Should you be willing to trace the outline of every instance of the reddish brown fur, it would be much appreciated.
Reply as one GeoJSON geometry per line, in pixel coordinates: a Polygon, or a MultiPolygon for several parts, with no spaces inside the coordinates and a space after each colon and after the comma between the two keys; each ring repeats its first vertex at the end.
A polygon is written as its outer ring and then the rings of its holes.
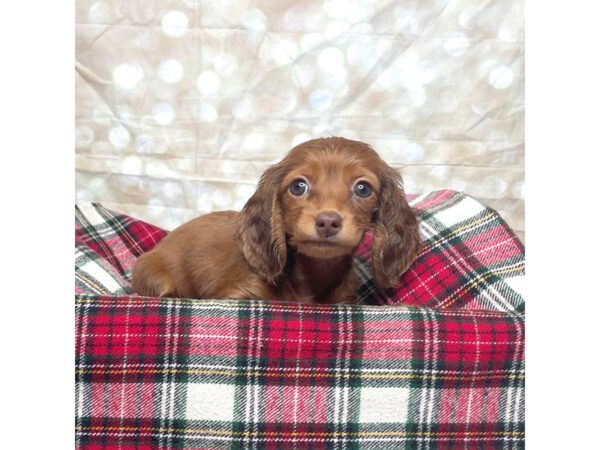
{"type": "Polygon", "coordinates": [[[132,286],[140,295],[202,298],[271,299],[316,303],[350,303],[356,300],[357,279],[352,266],[352,254],[369,228],[374,230],[372,265],[375,282],[379,289],[392,288],[412,262],[418,251],[419,238],[416,218],[405,198],[399,174],[385,163],[367,144],[335,137],[309,141],[293,148],[285,158],[264,173],[255,192],[241,212],[225,211],[205,215],[188,222],[167,235],[156,248],[140,258],[133,271],[132,286]],[[315,229],[316,217],[323,212],[337,213],[342,219],[342,227],[335,236],[320,238],[315,229]],[[300,177],[308,182],[309,190],[305,196],[294,196],[289,191],[290,184],[300,177]],[[374,193],[368,198],[361,198],[352,193],[357,180],[369,182],[374,193]]]}

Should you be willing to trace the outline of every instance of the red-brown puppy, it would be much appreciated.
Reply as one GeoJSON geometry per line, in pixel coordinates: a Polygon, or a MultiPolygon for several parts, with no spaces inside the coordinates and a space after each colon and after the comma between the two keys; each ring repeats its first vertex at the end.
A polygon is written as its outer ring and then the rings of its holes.
{"type": "Polygon", "coordinates": [[[337,137],[308,141],[292,149],[282,161],[268,169],[261,178],[257,190],[240,212],[227,211],[208,214],[195,219],[172,231],[151,251],[141,256],[134,268],[132,276],[133,289],[141,295],[205,298],[254,299],[273,299],[314,303],[348,303],[356,300],[357,279],[352,266],[352,255],[368,229],[374,229],[372,264],[375,283],[380,290],[393,287],[415,258],[419,245],[418,224],[401,188],[401,176],[383,161],[367,144],[337,137]]]}

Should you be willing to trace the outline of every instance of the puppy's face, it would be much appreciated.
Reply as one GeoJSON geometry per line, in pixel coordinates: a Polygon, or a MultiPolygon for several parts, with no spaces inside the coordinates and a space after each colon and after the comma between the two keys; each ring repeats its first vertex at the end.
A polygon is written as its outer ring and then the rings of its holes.
{"type": "Polygon", "coordinates": [[[297,152],[302,162],[287,173],[279,188],[284,226],[288,244],[307,256],[321,258],[330,258],[351,254],[359,244],[370,225],[378,203],[378,197],[381,186],[377,176],[357,157],[350,158],[345,154],[332,152],[307,150],[297,152]]]}
{"type": "Polygon", "coordinates": [[[366,143],[333,137],[309,141],[294,147],[281,162],[269,168],[260,179],[257,190],[244,207],[240,215],[238,238],[244,256],[254,270],[272,283],[285,271],[289,247],[295,248],[299,253],[318,258],[331,258],[351,254],[360,242],[367,229],[373,228],[372,265],[376,285],[382,289],[394,286],[401,274],[405,272],[416,255],[419,247],[419,235],[416,217],[407,202],[402,188],[400,175],[383,161],[366,143]]]}

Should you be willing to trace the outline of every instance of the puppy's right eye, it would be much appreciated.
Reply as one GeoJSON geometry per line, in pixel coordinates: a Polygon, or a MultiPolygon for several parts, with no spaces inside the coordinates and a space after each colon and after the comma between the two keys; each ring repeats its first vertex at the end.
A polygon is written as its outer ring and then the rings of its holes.
{"type": "Polygon", "coordinates": [[[297,179],[292,182],[289,188],[289,192],[293,195],[297,196],[301,196],[305,194],[308,190],[308,185],[306,181],[302,179],[297,179]]]}

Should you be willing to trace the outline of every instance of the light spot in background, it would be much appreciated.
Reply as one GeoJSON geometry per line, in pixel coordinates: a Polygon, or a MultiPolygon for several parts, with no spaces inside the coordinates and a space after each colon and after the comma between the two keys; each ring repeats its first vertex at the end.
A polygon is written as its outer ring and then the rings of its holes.
{"type": "Polygon", "coordinates": [[[167,182],[163,187],[163,192],[166,197],[170,199],[177,199],[181,198],[184,192],[180,184],[172,182],[167,182]]]}
{"type": "Polygon", "coordinates": [[[353,23],[368,21],[374,15],[374,8],[372,3],[363,1],[334,0],[329,2],[330,8],[327,8],[327,4],[325,5],[328,14],[338,17],[344,18],[353,23]]]}
{"type": "Polygon", "coordinates": [[[121,169],[125,174],[132,175],[140,175],[142,172],[142,161],[139,157],[135,156],[129,156],[124,158],[121,165],[121,169]]]}
{"type": "Polygon", "coordinates": [[[202,181],[197,183],[196,196],[196,208],[199,215],[204,213],[211,212],[211,204],[210,200],[214,192],[214,188],[206,183],[202,181]]]}
{"type": "Polygon", "coordinates": [[[284,40],[276,44],[274,47],[271,55],[275,61],[279,65],[286,65],[292,63],[297,57],[299,53],[298,46],[293,42],[288,40],[284,40]]]}
{"type": "Polygon", "coordinates": [[[498,63],[496,59],[487,59],[482,62],[483,63],[478,64],[477,70],[478,74],[481,78],[487,78],[489,75],[491,71],[498,63]]]}
{"type": "Polygon", "coordinates": [[[498,37],[501,41],[510,42],[519,39],[519,33],[517,25],[513,20],[508,19],[501,24],[498,31],[498,37]]]}
{"type": "Polygon", "coordinates": [[[233,207],[234,210],[241,210],[248,200],[254,193],[256,188],[255,185],[244,184],[236,187],[236,195],[237,199],[233,207]]]}
{"type": "Polygon", "coordinates": [[[230,206],[232,201],[232,197],[229,192],[225,192],[221,189],[215,189],[214,187],[210,187],[210,188],[203,190],[201,194],[198,197],[198,209],[201,210],[213,210],[213,211],[226,209],[230,206]]]}
{"type": "Polygon", "coordinates": [[[265,139],[263,135],[258,133],[252,133],[244,138],[243,143],[243,147],[245,151],[256,152],[260,151],[263,147],[265,143],[265,139]]]}
{"type": "Polygon", "coordinates": [[[134,120],[137,116],[135,112],[134,112],[132,108],[126,105],[119,105],[116,109],[116,116],[123,121],[134,120]]]}
{"type": "Polygon", "coordinates": [[[474,27],[475,21],[475,17],[477,13],[481,10],[480,7],[471,6],[466,8],[460,13],[459,18],[459,23],[462,27],[466,29],[470,29],[474,27]]]}
{"type": "Polygon", "coordinates": [[[219,74],[227,76],[228,75],[232,75],[236,70],[238,66],[237,59],[232,55],[228,53],[221,53],[213,58],[212,57],[212,61],[214,68],[219,74]]]}
{"type": "Polygon", "coordinates": [[[90,191],[84,190],[80,190],[76,195],[77,201],[82,203],[85,202],[90,202],[94,200],[94,196],[90,191]]]}
{"type": "Polygon", "coordinates": [[[184,71],[183,65],[177,60],[175,59],[168,59],[160,63],[159,69],[159,77],[167,83],[176,83],[182,79],[184,71]]]}
{"type": "Polygon", "coordinates": [[[314,79],[316,70],[313,64],[294,64],[293,69],[298,82],[301,87],[305,87],[309,85],[314,79]]]}
{"type": "Polygon", "coordinates": [[[307,52],[317,47],[322,44],[325,38],[322,34],[312,33],[308,33],[303,36],[300,41],[300,47],[303,52],[307,52]]]}
{"type": "Polygon", "coordinates": [[[379,73],[377,77],[375,84],[378,89],[383,90],[387,90],[399,85],[401,81],[397,68],[389,68],[379,73]]]}
{"type": "Polygon", "coordinates": [[[247,29],[258,32],[265,31],[267,27],[268,20],[265,14],[260,10],[256,8],[253,8],[246,13],[242,20],[242,25],[247,29]]]}
{"type": "Polygon", "coordinates": [[[436,103],[439,107],[439,111],[448,114],[452,112],[458,108],[460,99],[455,90],[448,90],[444,92],[436,95],[436,103]]]}
{"type": "Polygon", "coordinates": [[[405,176],[403,180],[403,186],[405,193],[411,194],[420,192],[419,191],[418,186],[418,184],[414,182],[412,178],[409,176],[405,176]]]}
{"type": "Polygon", "coordinates": [[[299,133],[294,136],[292,140],[291,146],[294,147],[311,139],[312,137],[310,134],[306,133],[299,133]]]}
{"type": "Polygon", "coordinates": [[[508,186],[507,182],[505,180],[498,177],[489,177],[485,184],[488,188],[488,195],[493,198],[500,198],[504,196],[507,190],[508,186]]]}
{"type": "Polygon", "coordinates": [[[314,127],[313,132],[313,138],[328,137],[336,135],[338,134],[336,133],[335,132],[335,127],[333,126],[329,123],[321,123],[314,127]]]}
{"type": "Polygon", "coordinates": [[[168,35],[174,37],[180,37],[184,35],[188,30],[189,20],[186,14],[180,11],[169,11],[163,18],[161,23],[163,32],[168,35]]]}
{"type": "Polygon", "coordinates": [[[236,103],[232,108],[232,114],[237,118],[243,118],[247,117],[250,113],[252,109],[250,100],[244,98],[236,103]]]}
{"type": "Polygon", "coordinates": [[[448,37],[443,40],[443,47],[446,53],[451,57],[456,58],[462,55],[466,50],[471,45],[467,37],[462,33],[455,32],[453,33],[449,33],[448,37]]]}
{"type": "MultiPolygon", "coordinates": [[[[510,140],[508,133],[504,130],[494,129],[489,132],[489,141],[499,141],[497,142],[505,141],[505,142],[510,140]]],[[[499,162],[505,164],[507,163],[512,164],[517,164],[514,158],[515,154],[512,152],[501,152],[501,158],[494,162],[499,162]]]]}
{"type": "Polygon", "coordinates": [[[94,108],[92,112],[92,117],[94,122],[99,125],[104,126],[110,126],[112,114],[111,114],[110,110],[106,110],[103,108],[94,108]]]}
{"type": "Polygon", "coordinates": [[[109,140],[114,147],[120,149],[126,148],[130,141],[130,135],[128,131],[122,126],[118,126],[111,129],[109,133],[109,140]]]}
{"type": "Polygon", "coordinates": [[[354,25],[353,25],[351,29],[351,32],[357,34],[370,34],[374,33],[373,26],[369,23],[359,23],[354,25]]]}
{"type": "Polygon", "coordinates": [[[409,89],[407,92],[412,104],[416,107],[422,106],[425,102],[427,98],[426,90],[421,86],[409,89]]]}
{"type": "MultiPolygon", "coordinates": [[[[220,146],[218,150],[219,154],[223,156],[226,155],[237,155],[239,156],[242,152],[242,133],[237,133],[228,135],[225,140],[220,146]]],[[[225,159],[224,157],[220,159],[225,159]]]]}
{"type": "Polygon", "coordinates": [[[444,166],[438,165],[439,166],[434,166],[429,169],[429,174],[434,177],[437,178],[443,178],[447,176],[448,174],[448,168],[444,166]]]}
{"type": "Polygon", "coordinates": [[[339,71],[343,69],[344,61],[344,56],[341,50],[332,46],[321,51],[318,57],[317,63],[321,69],[327,72],[335,72],[339,71]]]}
{"type": "Polygon", "coordinates": [[[400,4],[394,10],[395,21],[394,26],[397,31],[404,32],[410,25],[411,19],[415,16],[415,11],[413,8],[400,4]]]}
{"type": "Polygon", "coordinates": [[[217,74],[212,71],[204,71],[198,76],[196,85],[199,91],[204,95],[210,95],[216,93],[219,89],[221,83],[220,78],[217,74]]]}
{"type": "Polygon", "coordinates": [[[464,192],[466,187],[466,181],[460,178],[454,177],[449,180],[449,189],[456,190],[454,191],[464,192]]]}
{"type": "Polygon", "coordinates": [[[195,106],[193,111],[195,116],[199,119],[204,122],[209,122],[211,123],[216,121],[219,115],[217,110],[212,104],[203,103],[202,104],[195,106]]]}
{"type": "MultiPolygon", "coordinates": [[[[352,71],[364,77],[372,71],[380,58],[389,51],[389,43],[385,42],[376,42],[365,40],[365,41],[349,45],[346,50],[346,58],[349,63],[353,65],[352,71]]],[[[380,68],[377,72],[381,72],[380,68]]]]}
{"type": "Polygon", "coordinates": [[[293,31],[303,31],[305,28],[305,9],[301,7],[292,7],[284,13],[283,20],[286,30],[293,31]]]}
{"type": "Polygon", "coordinates": [[[239,176],[241,171],[240,170],[240,166],[238,162],[236,161],[230,160],[226,160],[221,162],[220,167],[220,171],[225,175],[228,177],[231,176],[239,176]]]}
{"type": "Polygon", "coordinates": [[[165,102],[161,102],[156,104],[153,108],[152,112],[152,116],[155,122],[161,125],[165,125],[171,123],[175,117],[175,113],[173,108],[170,104],[165,102]]]}
{"type": "Polygon", "coordinates": [[[276,98],[277,102],[277,106],[276,110],[286,113],[290,113],[294,111],[296,107],[298,102],[298,98],[296,95],[294,90],[290,90],[288,91],[284,91],[280,93],[278,98],[276,98]]]}
{"type": "Polygon", "coordinates": [[[354,130],[348,129],[344,129],[339,132],[339,136],[341,136],[347,139],[354,140],[361,140],[360,135],[356,132],[354,130]]]}
{"type": "Polygon", "coordinates": [[[525,183],[522,181],[518,181],[512,184],[511,191],[514,196],[520,199],[525,199],[525,183]]]}
{"type": "Polygon", "coordinates": [[[89,186],[95,194],[100,195],[102,195],[106,193],[106,183],[104,179],[99,177],[93,177],[89,182],[89,186]]]}
{"type": "Polygon", "coordinates": [[[91,146],[91,152],[94,154],[100,155],[105,154],[110,154],[114,153],[114,149],[113,147],[109,142],[105,141],[95,141],[91,146]]]}
{"type": "Polygon", "coordinates": [[[158,216],[164,214],[165,208],[164,202],[161,199],[157,198],[151,198],[147,203],[148,207],[148,211],[150,215],[154,216],[158,216]]]}
{"type": "Polygon", "coordinates": [[[506,88],[511,85],[514,79],[514,75],[512,70],[505,66],[498,66],[491,71],[488,80],[490,84],[495,88],[501,90],[506,88]]]}
{"type": "Polygon", "coordinates": [[[325,34],[328,40],[330,40],[345,32],[346,32],[350,29],[350,25],[347,21],[339,20],[330,21],[325,30],[325,34]]]}
{"type": "Polygon", "coordinates": [[[256,189],[256,183],[252,184],[243,184],[237,187],[236,191],[239,198],[240,197],[244,202],[246,201],[253,195],[256,189]]]}
{"type": "Polygon", "coordinates": [[[114,69],[112,74],[113,76],[113,80],[118,87],[125,89],[130,89],[134,87],[144,78],[144,74],[142,69],[136,64],[121,64],[114,69]]]}
{"type": "Polygon", "coordinates": [[[283,119],[283,120],[274,118],[276,119],[271,119],[266,122],[267,126],[271,134],[280,134],[282,135],[287,134],[286,132],[290,124],[289,120],[283,119]]]}
{"type": "Polygon", "coordinates": [[[337,97],[342,97],[346,95],[348,90],[347,79],[347,74],[346,70],[341,66],[338,71],[329,73],[321,77],[321,80],[324,86],[330,88],[335,94],[337,97]]]}
{"type": "Polygon", "coordinates": [[[95,136],[94,132],[90,127],[84,126],[78,126],[75,131],[75,146],[79,148],[89,146],[94,140],[95,136]]]}
{"type": "Polygon", "coordinates": [[[90,8],[89,12],[89,16],[90,22],[100,24],[107,24],[111,22],[111,12],[109,7],[106,3],[102,2],[95,2],[90,8]]]}
{"type": "Polygon", "coordinates": [[[422,146],[415,142],[413,142],[406,145],[404,143],[399,150],[400,156],[404,162],[414,162],[422,160],[424,156],[424,150],[422,146]]]}
{"type": "Polygon", "coordinates": [[[135,176],[121,175],[119,178],[120,182],[123,186],[130,187],[130,188],[137,187],[139,179],[135,176]]]}
{"type": "Polygon", "coordinates": [[[424,32],[426,23],[423,17],[417,18],[419,17],[411,17],[408,23],[408,29],[406,30],[408,35],[416,36],[420,36],[424,32]]]}
{"type": "Polygon", "coordinates": [[[141,134],[136,139],[135,146],[136,150],[140,153],[151,153],[154,149],[155,146],[154,139],[151,135],[141,134]]]}
{"type": "Polygon", "coordinates": [[[333,99],[332,93],[330,91],[323,89],[317,89],[311,93],[309,98],[309,102],[312,108],[318,111],[322,111],[327,109],[331,106],[333,99]]]}
{"type": "Polygon", "coordinates": [[[167,166],[164,162],[160,161],[151,161],[146,164],[145,169],[145,174],[152,177],[162,178],[169,175],[169,170],[167,166]]]}

